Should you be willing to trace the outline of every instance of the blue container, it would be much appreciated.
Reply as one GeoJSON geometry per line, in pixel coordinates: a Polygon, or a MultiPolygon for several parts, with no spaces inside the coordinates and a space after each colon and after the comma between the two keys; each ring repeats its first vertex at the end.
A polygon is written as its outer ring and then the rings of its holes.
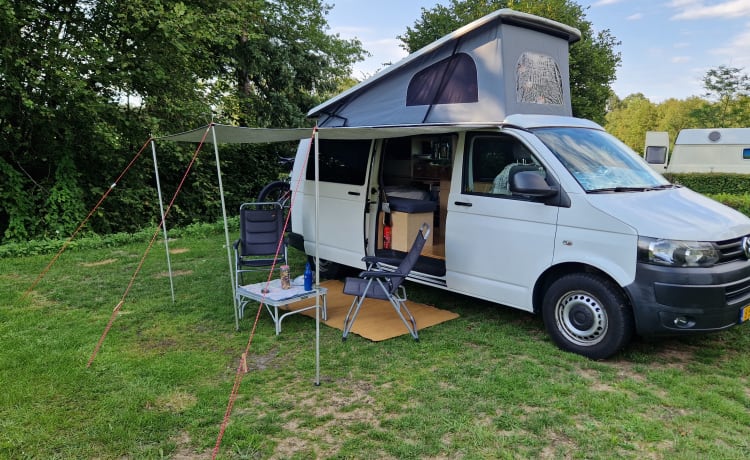
{"type": "Polygon", "coordinates": [[[312,283],[313,275],[309,263],[307,263],[305,268],[304,275],[304,287],[305,291],[311,291],[312,289],[312,283]]]}

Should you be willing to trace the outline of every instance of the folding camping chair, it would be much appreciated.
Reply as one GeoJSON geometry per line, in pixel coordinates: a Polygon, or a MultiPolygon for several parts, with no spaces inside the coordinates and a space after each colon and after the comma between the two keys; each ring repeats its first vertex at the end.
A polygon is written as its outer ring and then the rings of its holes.
{"type": "Polygon", "coordinates": [[[235,264],[235,306],[239,308],[239,315],[241,319],[243,303],[236,289],[243,285],[243,274],[255,271],[265,271],[273,266],[278,267],[287,264],[287,242],[284,233],[284,213],[280,204],[276,202],[258,202],[256,203],[245,203],[240,206],[240,238],[234,242],[235,264]]]}
{"type": "Polygon", "coordinates": [[[416,321],[406,305],[406,291],[402,283],[414,266],[420,255],[430,232],[430,228],[427,223],[423,223],[418,232],[414,242],[406,256],[399,264],[395,271],[386,271],[380,266],[383,262],[392,263],[393,259],[382,259],[372,256],[362,258],[367,264],[367,270],[360,273],[358,278],[350,277],[346,278],[343,293],[355,296],[345,319],[342,340],[346,340],[365,299],[369,298],[389,301],[405,325],[408,331],[414,339],[418,341],[418,335],[416,321]]]}

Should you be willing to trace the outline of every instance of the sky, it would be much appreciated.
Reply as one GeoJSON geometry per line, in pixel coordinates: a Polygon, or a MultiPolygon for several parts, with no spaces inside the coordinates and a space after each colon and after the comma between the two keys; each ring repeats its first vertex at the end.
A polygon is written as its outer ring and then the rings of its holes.
{"type": "MultiPolygon", "coordinates": [[[[701,96],[705,93],[701,80],[708,70],[723,65],[744,69],[744,73],[750,73],[750,0],[578,0],[595,31],[608,30],[620,43],[614,50],[621,53],[621,64],[612,87],[620,98],[640,92],[653,102],[658,103],[671,98],[684,99],[693,96],[701,96]]],[[[358,38],[372,56],[354,67],[354,77],[360,79],[372,75],[386,63],[394,63],[407,55],[396,37],[402,34],[420,18],[422,8],[430,10],[438,4],[448,5],[448,0],[327,0],[333,6],[328,16],[330,32],[337,33],[343,38],[358,38]]]]}

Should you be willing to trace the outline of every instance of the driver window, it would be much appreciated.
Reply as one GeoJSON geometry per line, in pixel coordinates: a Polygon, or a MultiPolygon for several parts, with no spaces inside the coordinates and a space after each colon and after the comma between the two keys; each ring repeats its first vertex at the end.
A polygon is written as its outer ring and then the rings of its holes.
{"type": "Polygon", "coordinates": [[[519,141],[511,136],[501,135],[476,134],[467,136],[467,146],[465,150],[469,154],[465,156],[462,193],[506,197],[510,196],[509,182],[511,176],[521,171],[535,171],[544,176],[544,170],[528,149],[519,141]]]}

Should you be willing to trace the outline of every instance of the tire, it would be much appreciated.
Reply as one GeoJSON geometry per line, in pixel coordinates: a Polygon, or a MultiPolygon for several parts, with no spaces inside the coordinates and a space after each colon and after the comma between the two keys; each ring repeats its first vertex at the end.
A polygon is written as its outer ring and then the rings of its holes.
{"type": "Polygon", "coordinates": [[[280,202],[282,203],[288,199],[288,193],[290,190],[290,183],[283,181],[274,181],[269,183],[259,192],[257,200],[260,202],[280,202]]]}
{"type": "MultiPolygon", "coordinates": [[[[338,278],[343,271],[343,267],[339,264],[325,259],[319,259],[320,263],[319,271],[321,279],[334,279],[338,278]]],[[[313,271],[315,270],[315,256],[308,256],[308,261],[313,271]]]]}
{"type": "Polygon", "coordinates": [[[542,314],[547,331],[559,348],[596,360],[609,358],[623,348],[631,341],[634,331],[634,323],[632,311],[622,290],[612,282],[599,275],[587,273],[574,273],[559,278],[550,285],[545,294],[542,307],[542,314]]]}
{"type": "Polygon", "coordinates": [[[283,181],[274,181],[269,183],[259,192],[257,200],[259,202],[278,202],[284,211],[284,219],[287,224],[286,231],[292,231],[291,220],[286,218],[289,212],[290,200],[291,196],[290,191],[290,183],[283,181]]]}

